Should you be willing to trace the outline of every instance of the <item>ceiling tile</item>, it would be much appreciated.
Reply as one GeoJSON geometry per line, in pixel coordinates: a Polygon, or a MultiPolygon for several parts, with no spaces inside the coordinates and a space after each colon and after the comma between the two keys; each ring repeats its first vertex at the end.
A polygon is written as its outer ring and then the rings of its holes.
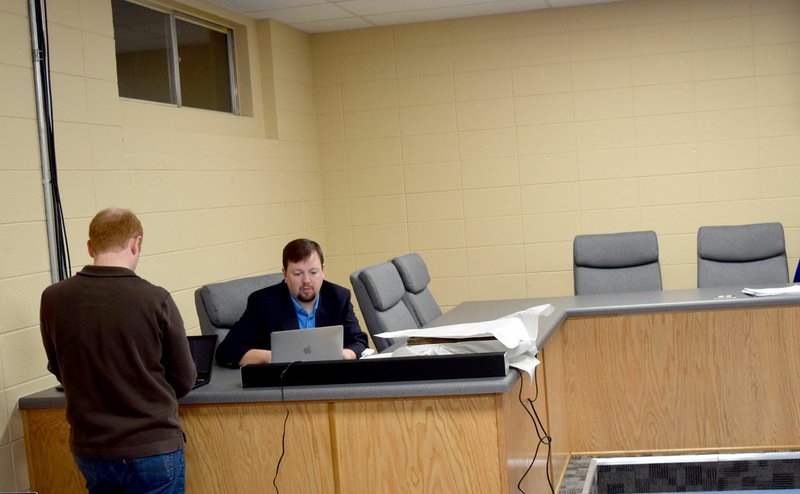
{"type": "Polygon", "coordinates": [[[331,3],[321,4],[262,11],[252,13],[260,18],[271,18],[290,25],[298,23],[303,23],[346,18],[353,17],[351,13],[331,3]]]}
{"type": "Polygon", "coordinates": [[[352,12],[359,15],[368,15],[391,14],[413,11],[437,9],[441,7],[452,7],[469,3],[481,3],[481,0],[403,0],[401,3],[396,0],[343,0],[337,3],[337,4],[348,9],[352,12]]]}
{"type": "Polygon", "coordinates": [[[362,28],[378,25],[385,25],[432,21],[533,10],[614,2],[620,0],[206,0],[212,3],[255,19],[272,18],[309,33],[362,28]]]}
{"type": "Polygon", "coordinates": [[[542,8],[543,0],[503,0],[465,5],[461,5],[457,7],[443,7],[420,10],[373,15],[364,15],[367,19],[379,25],[388,25],[462,18],[468,17],[501,14],[542,8]]]}
{"type": "Polygon", "coordinates": [[[318,33],[340,31],[373,27],[373,25],[359,17],[350,17],[350,18],[326,20],[322,21],[306,22],[295,24],[294,27],[299,30],[308,33],[318,33]]]}
{"type": "Polygon", "coordinates": [[[307,5],[320,4],[326,3],[325,0],[235,0],[212,0],[210,2],[241,13],[245,13],[284,8],[307,5]]]}
{"type": "Polygon", "coordinates": [[[557,8],[588,5],[602,3],[609,3],[614,2],[620,0],[547,0],[547,2],[552,8],[557,8]]]}

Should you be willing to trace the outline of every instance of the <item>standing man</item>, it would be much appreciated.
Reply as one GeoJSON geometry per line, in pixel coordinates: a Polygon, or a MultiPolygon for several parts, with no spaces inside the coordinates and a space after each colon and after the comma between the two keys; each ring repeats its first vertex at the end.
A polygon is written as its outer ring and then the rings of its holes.
{"type": "Polygon", "coordinates": [[[66,416],[71,427],[70,447],[90,493],[185,493],[184,435],[179,421],[177,400],[191,390],[196,378],[196,369],[191,356],[182,318],[169,292],[146,281],[134,273],[139,260],[143,233],[141,223],[131,211],[122,209],[104,209],[95,216],[89,226],[88,252],[95,262],[72,277],[49,287],[41,294],[40,327],[50,370],[63,385],[66,402],[66,416]]]}
{"type": "Polygon", "coordinates": [[[311,328],[343,324],[343,359],[357,359],[367,347],[368,342],[366,334],[362,332],[352,306],[350,290],[324,280],[324,257],[320,246],[315,240],[297,239],[288,243],[283,250],[282,260],[284,281],[276,285],[257,290],[248,297],[247,306],[241,318],[231,329],[217,351],[217,361],[221,366],[235,367],[248,364],[271,363],[271,333],[276,331],[311,328]]]}

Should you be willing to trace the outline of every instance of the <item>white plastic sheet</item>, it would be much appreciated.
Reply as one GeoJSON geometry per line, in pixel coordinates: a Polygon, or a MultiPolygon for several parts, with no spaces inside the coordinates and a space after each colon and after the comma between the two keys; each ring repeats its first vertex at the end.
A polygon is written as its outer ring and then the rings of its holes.
{"type": "Polygon", "coordinates": [[[800,294],[800,285],[790,285],[785,287],[763,288],[756,289],[750,288],[743,288],[742,293],[752,296],[758,297],[763,296],[790,295],[795,295],[800,294]]]}
{"type": "Polygon", "coordinates": [[[509,366],[520,369],[528,374],[532,382],[534,368],[540,363],[536,356],[538,349],[536,345],[539,318],[549,316],[554,310],[552,305],[547,304],[529,308],[494,320],[445,326],[404,330],[381,333],[375,336],[386,338],[409,338],[414,337],[452,339],[453,343],[444,343],[404,346],[393,352],[390,356],[440,355],[505,351],[509,366]],[[496,340],[472,341],[457,341],[460,340],[492,336],[496,340]]]}

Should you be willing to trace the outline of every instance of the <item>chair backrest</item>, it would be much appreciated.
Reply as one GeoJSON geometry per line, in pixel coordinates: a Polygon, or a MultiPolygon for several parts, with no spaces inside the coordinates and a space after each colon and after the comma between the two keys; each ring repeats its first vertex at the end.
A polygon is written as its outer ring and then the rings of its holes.
{"type": "Polygon", "coordinates": [[[280,283],[284,276],[280,273],[267,274],[205,285],[195,290],[195,303],[202,334],[215,334],[219,336],[218,341],[221,342],[227,334],[229,329],[239,320],[245,310],[249,295],[257,290],[280,283]]]}
{"type": "Polygon", "coordinates": [[[375,335],[388,331],[418,328],[418,324],[412,313],[403,300],[405,289],[396,268],[392,262],[387,262],[357,270],[349,276],[364,320],[376,348],[380,352],[394,344],[393,339],[376,338],[375,335]]]}
{"type": "Polygon", "coordinates": [[[607,234],[581,235],[575,237],[573,245],[573,260],[574,290],[576,295],[662,290],[662,282],[659,259],[657,235],[652,231],[642,231],[607,234]]]}
{"type": "Polygon", "coordinates": [[[699,228],[697,236],[697,287],[742,286],[748,285],[781,284],[788,283],[788,267],[783,226],[779,223],[762,223],[734,226],[707,226],[699,228]]]}
{"type": "Polygon", "coordinates": [[[406,292],[404,296],[404,300],[411,310],[420,327],[425,326],[441,315],[441,310],[429,289],[430,277],[426,264],[420,255],[416,253],[409,254],[391,259],[398,272],[406,292]]]}

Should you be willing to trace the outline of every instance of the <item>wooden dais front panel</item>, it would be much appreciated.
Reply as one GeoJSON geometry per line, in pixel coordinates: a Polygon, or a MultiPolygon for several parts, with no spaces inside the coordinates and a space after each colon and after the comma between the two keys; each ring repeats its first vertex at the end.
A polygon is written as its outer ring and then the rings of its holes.
{"type": "MultiPolygon", "coordinates": [[[[270,492],[281,449],[283,423],[287,407],[290,413],[286,427],[285,452],[277,482],[281,493],[423,493],[456,492],[488,494],[513,492],[536,447],[534,427],[517,400],[519,387],[501,395],[494,394],[419,398],[414,397],[318,402],[183,405],[180,409],[181,419],[187,434],[186,457],[187,493],[208,494],[242,492],[270,492]]],[[[69,430],[63,409],[23,410],[31,487],[43,494],[64,494],[85,492],[82,478],[74,464],[68,445],[69,430]]],[[[545,477],[545,465],[540,461],[524,482],[528,494],[548,492],[545,477]]],[[[534,392],[526,381],[523,396],[534,392]]],[[[545,408],[543,395],[536,407],[545,408]]]]}
{"type": "Polygon", "coordinates": [[[277,403],[182,406],[180,410],[182,422],[188,438],[186,453],[187,492],[198,494],[222,494],[252,492],[275,492],[272,483],[281,453],[282,431],[287,408],[290,414],[286,424],[285,453],[276,482],[281,492],[292,493],[335,493],[328,411],[328,404],[323,402],[308,403],[277,403]]]}
{"type": "Polygon", "coordinates": [[[682,449],[773,447],[800,445],[800,306],[618,315],[569,318],[544,347],[552,434],[558,452],[651,451],[682,449]]]}
{"type": "Polygon", "coordinates": [[[41,409],[21,410],[24,428],[27,457],[27,464],[31,490],[35,491],[41,494],[86,493],[85,480],[75,464],[69,445],[69,426],[66,420],[65,409],[41,409]]]}

